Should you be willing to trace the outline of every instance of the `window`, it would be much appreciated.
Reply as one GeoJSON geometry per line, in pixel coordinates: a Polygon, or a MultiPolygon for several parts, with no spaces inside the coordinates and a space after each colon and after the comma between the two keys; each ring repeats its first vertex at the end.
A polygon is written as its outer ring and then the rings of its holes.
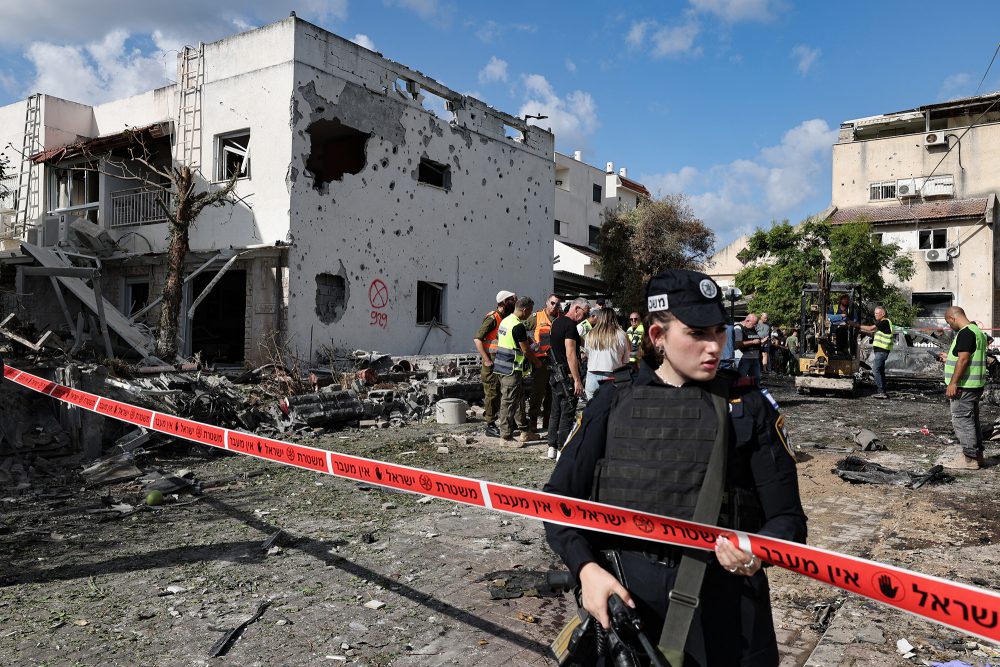
{"type": "Polygon", "coordinates": [[[554,222],[554,234],[558,236],[564,236],[566,233],[566,223],[557,219],[554,222]]]}
{"type": "Polygon", "coordinates": [[[451,185],[451,175],[449,166],[431,160],[427,158],[421,158],[418,170],[418,181],[430,185],[445,189],[450,191],[451,185]]]}
{"type": "Polygon", "coordinates": [[[598,184],[593,184],[593,201],[596,203],[602,203],[602,186],[598,184]]]}
{"type": "Polygon", "coordinates": [[[417,281],[417,312],[416,321],[418,325],[438,324],[443,323],[443,300],[445,285],[440,283],[417,281]]]}
{"type": "Polygon", "coordinates": [[[50,188],[49,193],[50,210],[69,210],[93,223],[97,224],[100,198],[100,174],[95,167],[85,164],[81,164],[77,166],[51,169],[49,184],[50,188]]]}
{"type": "Polygon", "coordinates": [[[150,283],[148,279],[127,279],[123,296],[124,306],[123,311],[128,317],[145,307],[149,303],[150,289],[150,283]]]}
{"type": "Polygon", "coordinates": [[[883,233],[873,233],[871,236],[874,245],[883,245],[883,233]]]}
{"type": "Polygon", "coordinates": [[[591,247],[596,248],[598,247],[600,228],[596,226],[590,225],[588,231],[588,243],[591,247]]]}
{"type": "Polygon", "coordinates": [[[248,129],[223,135],[219,135],[217,139],[218,152],[217,157],[217,168],[216,181],[228,181],[236,175],[240,178],[250,178],[250,166],[249,147],[250,133],[248,129]]]}
{"type": "Polygon", "coordinates": [[[555,172],[555,186],[563,190],[569,191],[569,169],[564,167],[557,166],[555,172]]]}
{"type": "Polygon", "coordinates": [[[947,247],[947,229],[933,229],[931,230],[920,230],[918,233],[918,248],[922,250],[937,249],[943,249],[947,247]]]}
{"type": "Polygon", "coordinates": [[[876,201],[896,198],[896,181],[884,181],[873,183],[869,187],[870,191],[869,196],[870,201],[876,201]]]}

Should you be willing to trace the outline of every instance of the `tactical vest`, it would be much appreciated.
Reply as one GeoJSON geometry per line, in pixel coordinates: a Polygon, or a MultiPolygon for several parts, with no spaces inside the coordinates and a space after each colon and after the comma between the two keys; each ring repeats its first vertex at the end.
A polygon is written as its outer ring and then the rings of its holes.
{"type": "MultiPolygon", "coordinates": [[[[885,333],[876,329],[873,340],[873,346],[888,351],[892,351],[894,344],[894,337],[892,333],[885,333]]],[[[888,322],[890,331],[892,331],[892,322],[888,318],[884,318],[883,321],[888,322]]]]}
{"type": "Polygon", "coordinates": [[[509,376],[513,374],[515,370],[523,372],[524,364],[524,354],[513,338],[513,328],[523,322],[515,314],[511,314],[502,320],[497,329],[497,350],[494,362],[494,372],[500,375],[509,376]]]}
{"type": "MultiPolygon", "coordinates": [[[[960,388],[977,389],[984,387],[987,381],[985,354],[987,343],[985,334],[974,324],[970,323],[965,327],[973,332],[976,338],[976,349],[971,355],[970,363],[957,383],[960,388]]],[[[953,376],[958,358],[954,351],[958,338],[958,332],[952,342],[945,365],[944,380],[946,384],[950,384],[953,376]]]]}
{"type": "Polygon", "coordinates": [[[489,354],[491,355],[495,355],[497,351],[498,328],[503,318],[497,310],[493,310],[486,317],[492,316],[494,318],[496,326],[487,334],[483,340],[489,354]]]}
{"type": "MultiPolygon", "coordinates": [[[[597,463],[591,496],[593,500],[631,509],[691,520],[709,461],[718,426],[710,394],[698,386],[674,387],[663,385],[636,385],[616,379],[615,387],[618,392],[609,416],[604,458],[597,463]]],[[[761,524],[760,505],[753,490],[730,488],[728,483],[718,525],[749,531],[758,530],[761,524]]],[[[722,427],[733,428],[728,422],[722,427]]]]}
{"type": "Polygon", "coordinates": [[[630,362],[635,363],[639,357],[641,341],[644,334],[644,325],[640,324],[633,327],[630,327],[625,331],[631,346],[630,362]]]}
{"type": "Polygon", "coordinates": [[[551,336],[550,336],[552,321],[545,310],[541,310],[536,313],[536,322],[534,332],[534,339],[537,345],[537,350],[539,354],[547,357],[551,344],[551,336]]]}
{"type": "MultiPolygon", "coordinates": [[[[756,329],[747,327],[741,323],[735,326],[737,326],[741,328],[743,341],[752,340],[756,340],[760,338],[756,331],[756,329]]],[[[743,350],[743,355],[749,358],[759,358],[760,346],[755,346],[750,348],[743,350]]]]}

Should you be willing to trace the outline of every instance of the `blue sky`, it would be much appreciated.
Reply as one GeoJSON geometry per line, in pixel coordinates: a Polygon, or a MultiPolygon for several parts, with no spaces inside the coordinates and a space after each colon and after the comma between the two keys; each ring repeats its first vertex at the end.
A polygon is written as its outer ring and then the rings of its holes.
{"type": "MultiPolygon", "coordinates": [[[[279,0],[149,3],[121,0],[2,2],[0,18],[0,106],[37,91],[93,104],[163,85],[173,76],[173,50],[186,43],[210,41],[285,17],[293,8],[298,15],[513,114],[546,113],[560,152],[582,151],[590,164],[624,166],[656,194],[687,194],[696,214],[716,230],[720,247],[740,232],[786,218],[794,222],[825,209],[830,199],[830,149],[841,121],[974,94],[999,40],[994,26],[1000,13],[996,0],[967,0],[959,17],[939,2],[823,2],[783,0],[671,0],[623,3],[571,2],[460,2],[453,0],[279,0]]],[[[1000,63],[995,63],[981,91],[1000,89],[1000,63]]]]}

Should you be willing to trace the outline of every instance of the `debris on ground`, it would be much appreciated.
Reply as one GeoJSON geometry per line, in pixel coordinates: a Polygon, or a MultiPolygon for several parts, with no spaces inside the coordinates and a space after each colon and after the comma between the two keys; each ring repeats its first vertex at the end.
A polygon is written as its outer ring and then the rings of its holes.
{"type": "Polygon", "coordinates": [[[872,451],[885,450],[886,448],[881,442],[877,434],[869,429],[865,428],[856,428],[852,429],[853,441],[860,446],[862,451],[872,451]]]}
{"type": "Polygon", "coordinates": [[[944,472],[943,466],[937,465],[922,473],[907,471],[897,471],[873,462],[854,456],[850,456],[839,461],[831,471],[845,480],[854,483],[889,484],[903,486],[909,488],[916,489],[929,483],[945,483],[954,480],[952,476],[944,472]]]}
{"type": "Polygon", "coordinates": [[[245,628],[252,623],[259,619],[270,604],[270,600],[263,600],[258,605],[254,612],[245,620],[225,633],[212,647],[209,653],[209,657],[217,657],[225,655],[235,640],[239,638],[245,628]]]}
{"type": "Polygon", "coordinates": [[[492,599],[515,599],[523,596],[534,597],[560,597],[563,593],[563,587],[553,586],[549,581],[547,572],[543,572],[527,570],[501,570],[486,574],[480,581],[486,581],[488,590],[492,599]]]}

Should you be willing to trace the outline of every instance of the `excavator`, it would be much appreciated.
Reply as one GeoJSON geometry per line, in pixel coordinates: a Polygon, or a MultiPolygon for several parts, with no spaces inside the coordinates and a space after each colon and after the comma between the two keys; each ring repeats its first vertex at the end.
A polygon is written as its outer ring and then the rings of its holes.
{"type": "Polygon", "coordinates": [[[860,286],[854,283],[834,282],[825,262],[820,270],[818,282],[804,285],[801,298],[800,331],[802,350],[799,359],[799,374],[795,379],[796,393],[808,393],[814,390],[845,393],[853,396],[856,389],[856,379],[860,366],[860,353],[858,338],[848,323],[854,313],[861,297],[860,286]],[[848,295],[847,313],[835,313],[837,301],[833,294],[848,295]]]}

